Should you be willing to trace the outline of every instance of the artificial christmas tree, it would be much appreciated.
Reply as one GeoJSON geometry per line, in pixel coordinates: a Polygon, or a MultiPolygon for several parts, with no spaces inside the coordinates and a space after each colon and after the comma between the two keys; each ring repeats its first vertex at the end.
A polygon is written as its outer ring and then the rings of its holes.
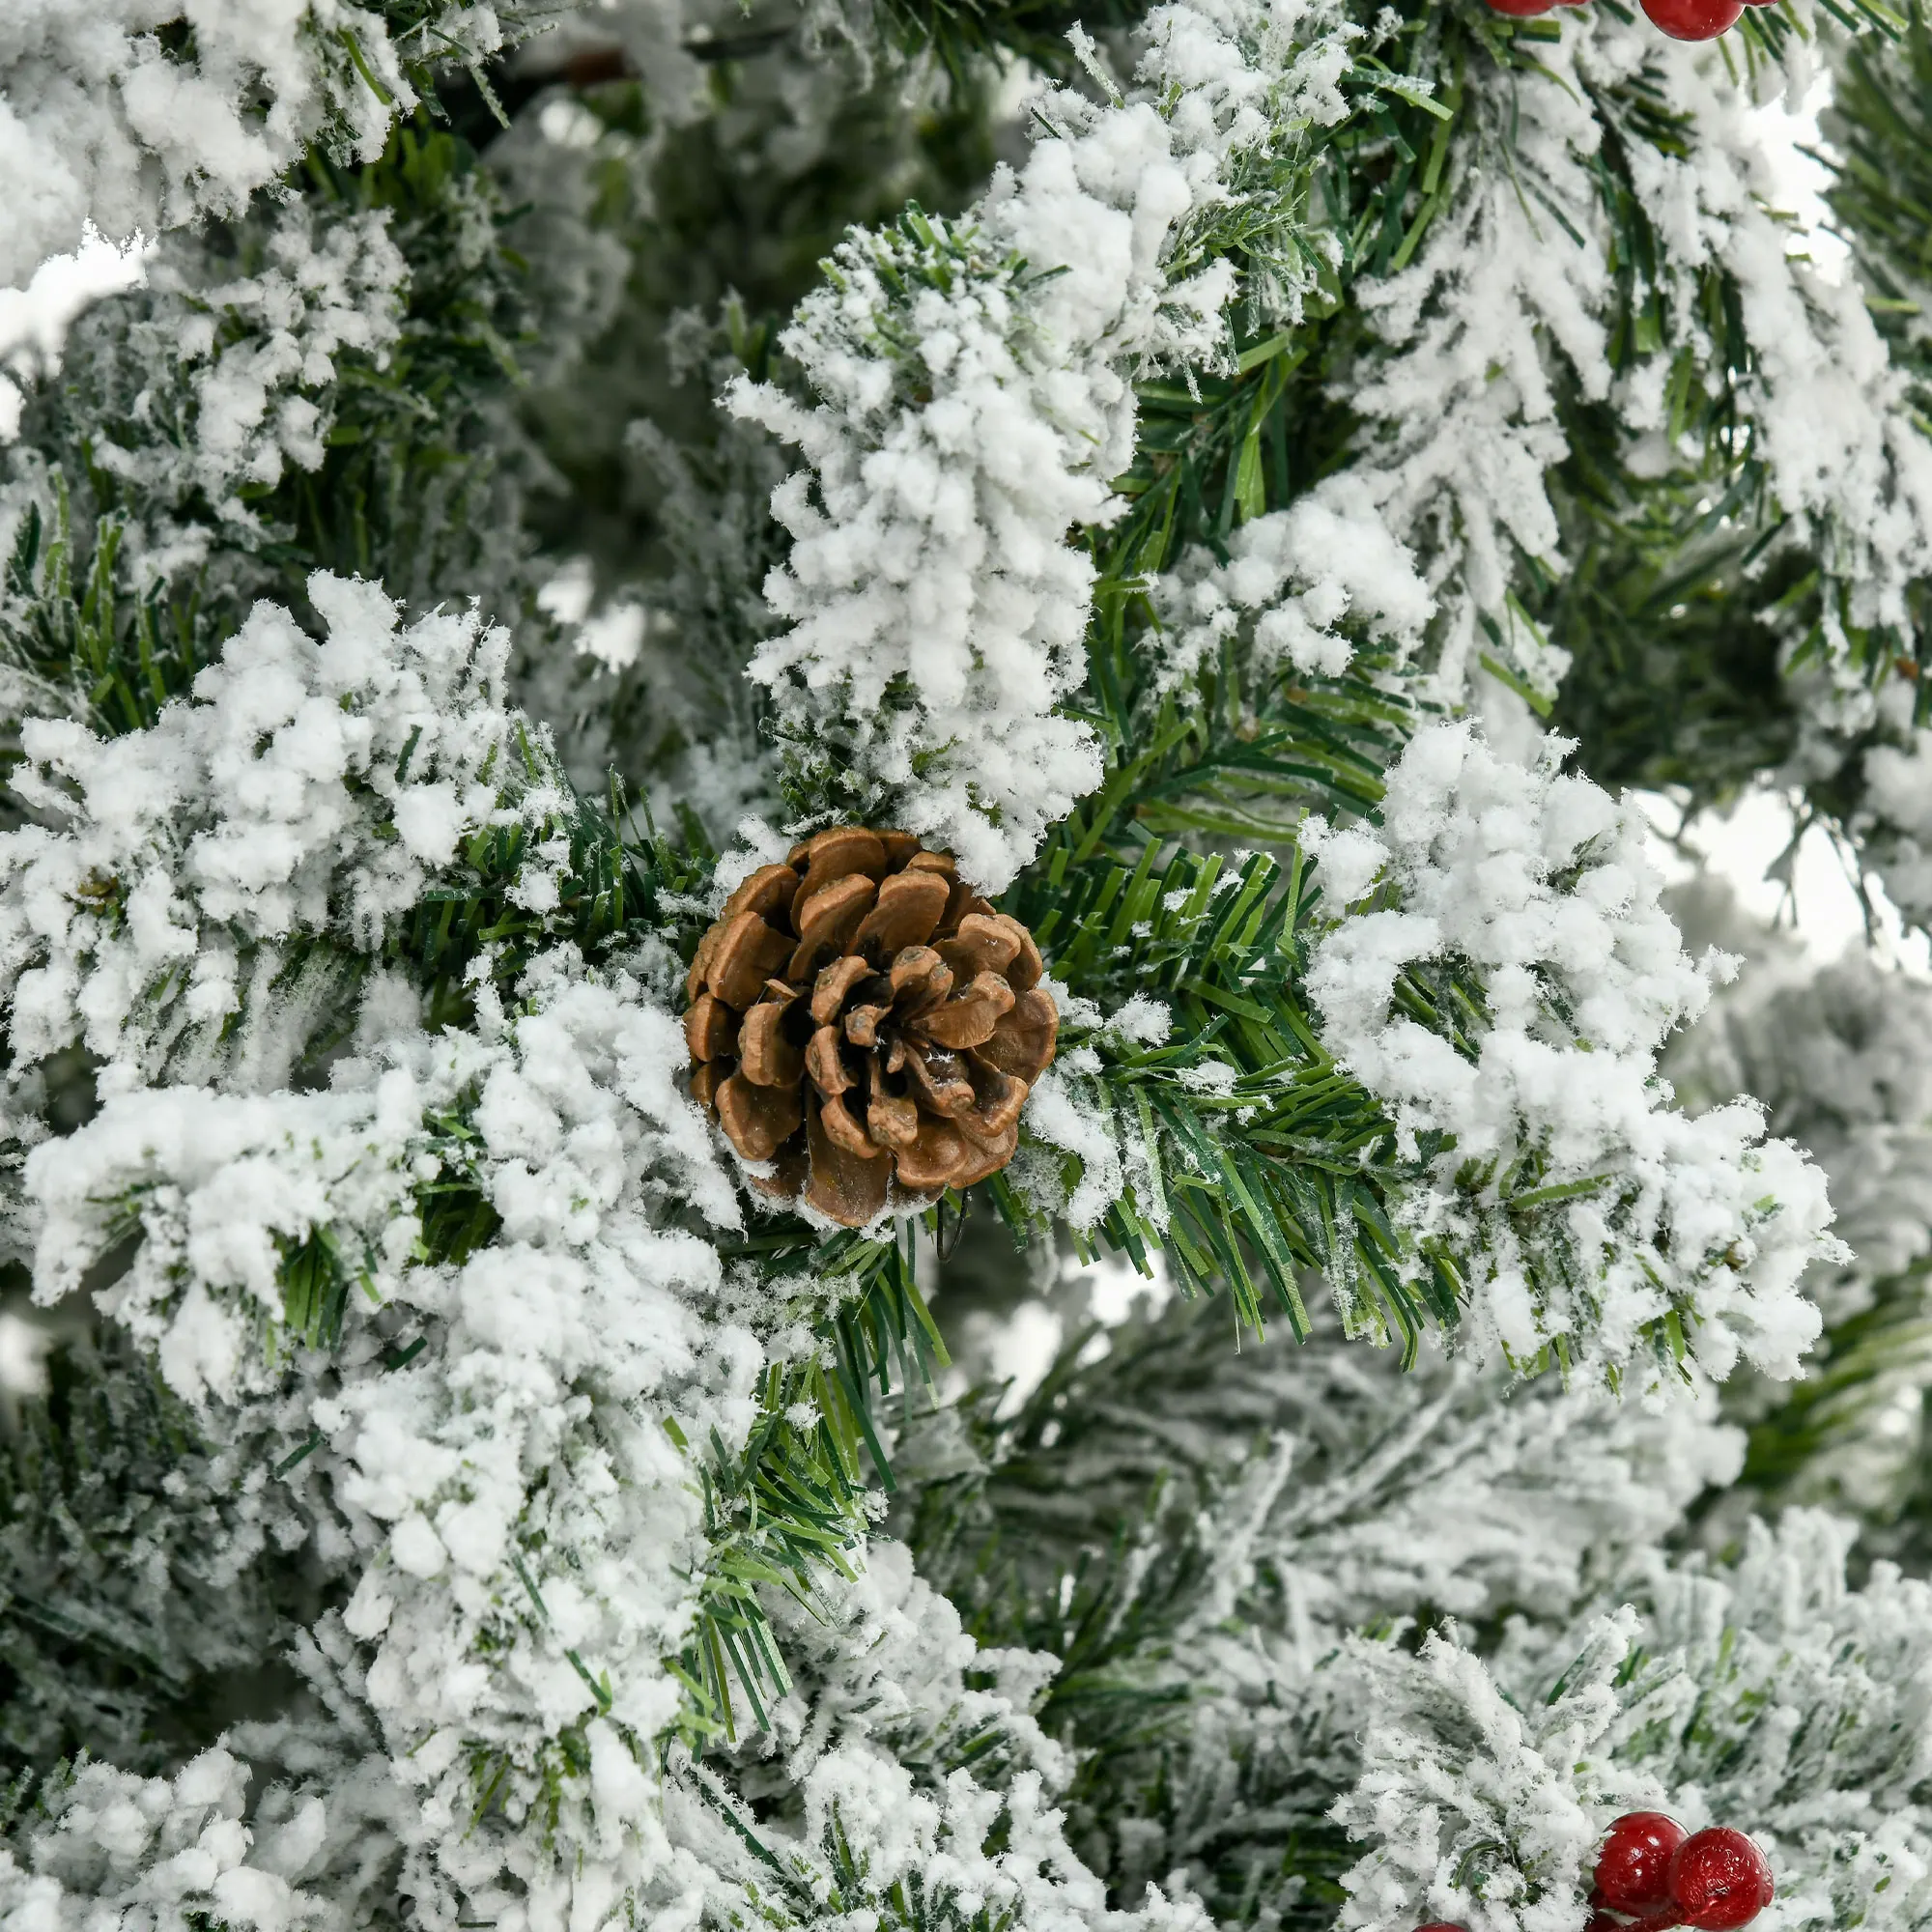
{"type": "Polygon", "coordinates": [[[56,1928],[793,1926],[989,1932],[1932,1925],[1932,1494],[1923,1447],[1932,995],[1876,951],[1821,969],[1698,877],[1665,892],[1643,787],[1690,810],[1773,784],[1915,923],[1932,912],[1932,448],[1923,412],[1932,32],[1874,0],[1676,10],[1266,0],[861,6],[562,0],[18,0],[1,14],[0,462],[5,1315],[0,1450],[0,1926],[56,1928]],[[1844,270],[1821,272],[1771,193],[1760,103],[1807,101],[1822,72],[1844,270]]]}

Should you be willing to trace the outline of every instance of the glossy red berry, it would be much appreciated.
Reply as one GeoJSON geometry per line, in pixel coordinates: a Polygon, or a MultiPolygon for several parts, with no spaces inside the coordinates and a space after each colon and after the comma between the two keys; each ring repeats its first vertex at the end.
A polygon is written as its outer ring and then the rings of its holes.
{"type": "Polygon", "coordinates": [[[1684,1828],[1664,1813],[1638,1810],[1617,1819],[1605,1841],[1595,1867],[1596,1902],[1623,1915],[1646,1915],[1669,1901],[1668,1882],[1671,1859],[1688,1835],[1684,1828]]]}
{"type": "Polygon", "coordinates": [[[1633,1917],[1600,1908],[1594,1911],[1586,1925],[1585,1932],[1663,1932],[1682,1926],[1683,1922],[1676,1907],[1667,1900],[1640,1916],[1633,1917]]]}
{"type": "Polygon", "coordinates": [[[1742,12],[1742,0],[1640,0],[1643,10],[1654,25],[1669,37],[1683,41],[1697,42],[1715,39],[1736,22],[1742,12]]]}
{"type": "Polygon", "coordinates": [[[1486,0],[1491,10],[1514,18],[1535,17],[1551,11],[1559,0],[1486,0]]]}
{"type": "Polygon", "coordinates": [[[1773,1875],[1763,1853],[1746,1833],[1728,1828],[1711,1828],[1692,1834],[1674,1852],[1669,1868],[1668,1889],[1670,1899],[1682,1923],[1700,1932],[1736,1932],[1772,1902],[1775,1890],[1773,1875]]]}

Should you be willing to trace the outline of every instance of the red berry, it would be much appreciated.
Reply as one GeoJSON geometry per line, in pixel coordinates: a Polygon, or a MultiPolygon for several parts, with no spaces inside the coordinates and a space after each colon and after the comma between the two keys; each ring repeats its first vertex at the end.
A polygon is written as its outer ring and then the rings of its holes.
{"type": "Polygon", "coordinates": [[[1728,1828],[1710,1828],[1692,1834],[1678,1847],[1671,1860],[1668,1878],[1669,1895],[1684,1924],[1702,1932],[1736,1932],[1773,1901],[1775,1889],[1773,1875],[1763,1853],[1747,1834],[1728,1828]]]}
{"type": "Polygon", "coordinates": [[[1683,1827],[1663,1813],[1638,1810],[1617,1819],[1605,1841],[1595,1868],[1596,1902],[1623,1914],[1642,1915],[1663,1904],[1669,1899],[1668,1883],[1671,1858],[1688,1836],[1683,1827]]]}
{"type": "MultiPolygon", "coordinates": [[[[1492,10],[1511,17],[1521,18],[1538,16],[1552,10],[1559,0],[1486,0],[1492,10]]],[[[1427,1932],[1427,1928],[1419,1928],[1419,1932],[1427,1932]]]]}
{"type": "Polygon", "coordinates": [[[1742,13],[1742,0],[1641,0],[1643,10],[1654,25],[1669,37],[1683,41],[1699,42],[1717,38],[1734,24],[1742,13]]]}

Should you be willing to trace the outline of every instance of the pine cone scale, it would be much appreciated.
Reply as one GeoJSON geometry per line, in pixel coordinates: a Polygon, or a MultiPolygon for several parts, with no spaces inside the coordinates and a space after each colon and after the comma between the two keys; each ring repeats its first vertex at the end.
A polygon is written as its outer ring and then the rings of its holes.
{"type": "Polygon", "coordinates": [[[820,1027],[828,1026],[838,1016],[850,995],[860,981],[872,976],[872,969],[863,955],[848,955],[817,975],[809,1009],[813,1020],[820,1027]]]}
{"type": "Polygon", "coordinates": [[[940,923],[951,895],[950,884],[941,876],[929,871],[896,873],[878,887],[876,902],[855,935],[851,950],[862,952],[873,948],[890,959],[907,948],[923,947],[940,923]]]}
{"type": "Polygon", "coordinates": [[[738,914],[721,939],[708,976],[711,991],[732,1009],[742,1010],[755,1000],[769,976],[784,962],[790,951],[782,937],[757,911],[749,909],[738,914]]]}
{"type": "Polygon", "coordinates": [[[820,1094],[834,1099],[857,1084],[845,1070],[841,1057],[838,1029],[829,1024],[815,1031],[807,1049],[806,1067],[809,1076],[820,1094]]]}
{"type": "Polygon", "coordinates": [[[974,1050],[982,1063],[1030,1084],[1052,1059],[1057,1034],[1057,1011],[1049,996],[1037,987],[1020,993],[1012,1011],[1003,1016],[988,1038],[974,1050]]]}
{"type": "Polygon", "coordinates": [[[847,1225],[862,1226],[876,1216],[888,1202],[895,1159],[890,1151],[872,1150],[868,1139],[855,1129],[849,1141],[835,1140],[827,1117],[850,1119],[839,1101],[826,1106],[814,1105],[807,1109],[807,1147],[809,1165],[805,1198],[819,1210],[847,1225]]]}
{"type": "Polygon", "coordinates": [[[1045,968],[1030,932],[979,898],[947,854],[925,851],[907,834],[840,826],[797,846],[786,865],[761,867],[739,886],[700,943],[688,978],[692,1090],[747,1162],[779,1164],[764,1190],[804,1199],[837,1222],[863,1226],[882,1210],[896,1187],[919,1200],[985,1178],[1013,1157],[1024,1098],[1054,1055],[1059,1016],[1039,982],[1045,968]]]}
{"type": "Polygon", "coordinates": [[[703,994],[688,1009],[685,1018],[685,1032],[689,1050],[695,1062],[708,1062],[734,1055],[739,1032],[739,1016],[720,998],[708,992],[703,994]]]}
{"type": "Polygon", "coordinates": [[[740,1029],[739,1051],[742,1074],[757,1086],[796,1088],[803,1072],[803,1051],[784,1035],[784,1021],[795,1001],[795,996],[781,1004],[772,999],[751,1009],[740,1029]]]}
{"type": "Polygon", "coordinates": [[[799,1127],[802,1116],[801,1096],[798,1088],[758,1087],[740,1072],[727,1076],[716,1090],[716,1112],[731,1142],[747,1159],[762,1161],[771,1159],[799,1127]]]}
{"type": "Polygon", "coordinates": [[[861,873],[826,885],[795,913],[799,933],[796,950],[791,952],[785,976],[793,983],[802,983],[828,955],[851,955],[858,927],[872,906],[877,888],[871,880],[861,873]]]}
{"type": "Polygon", "coordinates": [[[895,1002],[910,1017],[944,1000],[954,984],[954,975],[938,952],[929,947],[920,943],[901,952],[894,963],[889,976],[895,1002]]]}
{"type": "Polygon", "coordinates": [[[1007,981],[994,972],[981,971],[962,992],[909,1023],[916,1032],[941,1046],[956,1050],[979,1046],[990,1038],[999,1021],[1015,1005],[1015,995],[1007,981]]]}

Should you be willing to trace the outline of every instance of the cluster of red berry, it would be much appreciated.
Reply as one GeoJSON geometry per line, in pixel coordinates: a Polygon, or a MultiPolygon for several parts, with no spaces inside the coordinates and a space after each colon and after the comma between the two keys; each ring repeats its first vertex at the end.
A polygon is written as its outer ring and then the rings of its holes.
{"type": "MultiPolygon", "coordinates": [[[[1774,6],[1778,0],[1638,0],[1651,22],[1669,38],[1697,43],[1717,38],[1737,21],[1746,5],[1774,6]]],[[[1581,6],[1585,0],[1488,0],[1488,5],[1495,12],[1517,18],[1539,16],[1558,6],[1581,6]]]]}
{"type": "MultiPolygon", "coordinates": [[[[1694,1932],[1738,1932],[1770,1904],[1774,1895],[1774,1879],[1764,1854],[1746,1833],[1727,1828],[1710,1828],[1691,1834],[1665,1814],[1645,1811],[1628,1814],[1615,1822],[1599,1856],[1591,1903],[1595,1910],[1586,1932],[1665,1932],[1665,1928],[1694,1928],[1694,1932]]],[[[1417,1927],[1415,1932],[1467,1932],[1461,1925],[1439,1922],[1417,1927]]]]}
{"type": "Polygon", "coordinates": [[[1770,1904],[1774,1895],[1774,1877],[1762,1851],[1748,1835],[1729,1828],[1709,1828],[1688,1835],[1679,1823],[1662,1813],[1642,1811],[1626,1815],[1615,1822],[1599,1856],[1591,1903],[1598,1908],[1589,1932],[1663,1932],[1663,1928],[1683,1926],[1701,1932],[1738,1932],[1770,1904]]]}

